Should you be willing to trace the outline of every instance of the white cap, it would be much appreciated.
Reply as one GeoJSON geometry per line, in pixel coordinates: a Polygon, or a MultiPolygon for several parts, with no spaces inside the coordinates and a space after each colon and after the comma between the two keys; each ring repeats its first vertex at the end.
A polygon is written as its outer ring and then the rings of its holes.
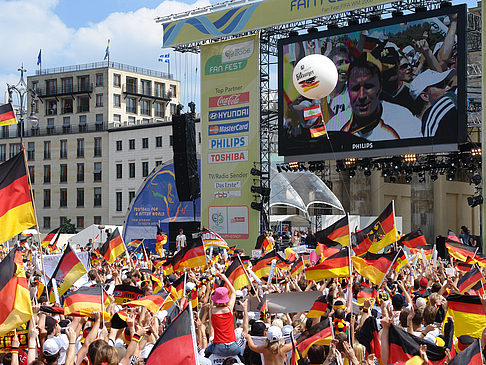
{"type": "Polygon", "coordinates": [[[275,342],[279,341],[282,337],[282,331],[279,327],[275,326],[270,326],[267,330],[267,338],[269,341],[270,342],[275,342]]]}
{"type": "Polygon", "coordinates": [[[443,44],[443,42],[439,42],[434,46],[433,55],[437,55],[436,54],[442,46],[443,44]]]}
{"type": "Polygon", "coordinates": [[[236,290],[235,293],[237,298],[243,297],[245,296],[242,290],[236,290]]]}
{"type": "Polygon", "coordinates": [[[410,86],[410,94],[415,101],[418,97],[427,87],[435,85],[441,82],[447,78],[453,71],[452,69],[448,70],[444,72],[440,72],[428,69],[427,70],[419,74],[412,82],[410,86]]]}
{"type": "Polygon", "coordinates": [[[415,50],[411,45],[407,45],[409,46],[404,47],[402,51],[403,54],[410,57],[411,56],[415,55],[415,50]]]}
{"type": "Polygon", "coordinates": [[[257,318],[257,313],[255,312],[248,312],[248,316],[249,320],[259,318],[259,314],[257,318]]]}
{"type": "Polygon", "coordinates": [[[54,338],[49,338],[44,342],[43,347],[43,353],[48,356],[53,356],[57,354],[60,350],[61,348],[59,345],[58,341],[54,338]]]}
{"type": "Polygon", "coordinates": [[[425,298],[421,297],[420,297],[416,299],[416,304],[417,308],[425,308],[426,306],[426,302],[425,298]]]}
{"type": "Polygon", "coordinates": [[[185,289],[190,291],[194,289],[196,286],[196,284],[192,282],[187,282],[185,288],[185,289]]]}
{"type": "Polygon", "coordinates": [[[282,332],[283,336],[289,336],[287,335],[291,335],[289,334],[293,332],[293,326],[291,325],[285,325],[284,327],[283,325],[282,332]]]}
{"type": "Polygon", "coordinates": [[[157,317],[161,323],[164,320],[168,313],[167,310],[162,310],[157,313],[157,317]]]}

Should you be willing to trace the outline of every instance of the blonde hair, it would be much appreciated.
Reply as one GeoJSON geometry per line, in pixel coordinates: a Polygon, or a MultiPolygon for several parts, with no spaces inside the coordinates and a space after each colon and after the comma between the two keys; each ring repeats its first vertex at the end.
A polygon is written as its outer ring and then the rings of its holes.
{"type": "Polygon", "coordinates": [[[362,361],[366,360],[365,355],[365,347],[359,343],[355,342],[353,345],[353,349],[356,356],[357,360],[361,362],[362,361]]]}
{"type": "Polygon", "coordinates": [[[102,363],[106,363],[109,365],[118,365],[119,361],[118,353],[116,349],[110,345],[106,345],[98,349],[98,351],[96,352],[93,365],[101,365],[102,363]]]}
{"type": "Polygon", "coordinates": [[[270,342],[267,338],[266,343],[266,347],[274,354],[278,354],[279,351],[284,342],[283,339],[278,340],[280,341],[270,342]]]}
{"type": "Polygon", "coordinates": [[[429,304],[432,306],[436,306],[440,298],[440,295],[437,293],[432,293],[428,298],[429,304]]]}

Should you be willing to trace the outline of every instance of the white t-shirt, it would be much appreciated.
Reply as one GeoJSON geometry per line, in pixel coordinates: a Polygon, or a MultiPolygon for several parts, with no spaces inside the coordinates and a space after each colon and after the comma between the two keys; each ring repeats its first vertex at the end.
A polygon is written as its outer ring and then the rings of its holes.
{"type": "Polygon", "coordinates": [[[186,236],[184,234],[180,234],[176,237],[177,249],[179,250],[185,247],[186,245],[186,236]]]}

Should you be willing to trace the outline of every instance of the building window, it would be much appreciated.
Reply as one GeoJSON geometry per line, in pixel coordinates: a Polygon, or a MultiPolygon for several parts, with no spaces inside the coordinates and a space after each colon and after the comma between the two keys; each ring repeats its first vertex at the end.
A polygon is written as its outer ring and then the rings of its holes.
{"type": "Polygon", "coordinates": [[[162,147],[162,136],[159,136],[155,137],[156,141],[156,147],[162,147]]]}
{"type": "Polygon", "coordinates": [[[116,140],[116,151],[122,151],[122,140],[118,140],[117,142],[116,140]]]}
{"type": "Polygon", "coordinates": [[[84,228],[84,216],[77,216],[77,228],[81,229],[84,228]]]}
{"type": "Polygon", "coordinates": [[[116,178],[118,179],[122,179],[122,164],[116,164],[116,178]]]}
{"type": "Polygon", "coordinates": [[[116,127],[117,126],[121,126],[121,115],[119,114],[113,114],[113,121],[116,127]]]}
{"type": "Polygon", "coordinates": [[[96,114],[96,131],[103,131],[103,114],[96,114]]]}
{"type": "Polygon", "coordinates": [[[154,103],[154,115],[155,117],[159,117],[163,118],[165,115],[165,107],[164,103],[159,102],[155,102],[157,103],[154,103]]]}
{"type": "Polygon", "coordinates": [[[102,138],[100,137],[95,137],[94,140],[94,157],[101,157],[102,155],[102,138]]]}
{"type": "Polygon", "coordinates": [[[170,135],[170,146],[173,146],[173,135],[170,135]]]}
{"type": "Polygon", "coordinates": [[[67,140],[60,140],[60,158],[63,159],[67,158],[67,140]]]}
{"type": "Polygon", "coordinates": [[[48,100],[46,103],[46,115],[57,115],[57,100],[48,100]]]}
{"type": "Polygon", "coordinates": [[[129,163],[129,178],[135,178],[135,163],[129,163]]]}
{"type": "Polygon", "coordinates": [[[136,120],[134,116],[128,116],[128,125],[133,125],[135,124],[135,120],[136,120]]]}
{"type": "Polygon", "coordinates": [[[143,162],[142,163],[142,176],[144,177],[148,176],[149,169],[148,167],[148,163],[149,162],[145,161],[143,162]]]}
{"type": "Polygon", "coordinates": [[[113,96],[114,100],[113,98],[113,103],[114,107],[121,107],[121,95],[119,94],[114,94],[113,96]]]}
{"type": "Polygon", "coordinates": [[[63,133],[65,134],[70,133],[70,117],[63,117],[63,133]]]}
{"type": "Polygon", "coordinates": [[[9,152],[10,158],[14,157],[16,155],[20,152],[21,148],[21,144],[19,143],[11,143],[13,144],[9,144],[9,152]]]}
{"type": "Polygon", "coordinates": [[[73,99],[71,98],[65,98],[63,99],[62,100],[62,114],[74,113],[73,112],[73,99]]]}
{"type": "Polygon", "coordinates": [[[116,192],[116,211],[122,211],[122,192],[116,192]]]}
{"type": "Polygon", "coordinates": [[[141,83],[141,93],[144,95],[151,95],[151,81],[149,80],[143,80],[142,78],[141,83]]]}
{"type": "Polygon", "coordinates": [[[129,191],[129,198],[128,196],[129,204],[130,204],[135,197],[135,191],[129,191]]]}
{"type": "Polygon", "coordinates": [[[29,172],[31,184],[35,184],[35,167],[33,166],[29,166],[29,172]]]}
{"type": "Polygon", "coordinates": [[[87,131],[87,119],[86,115],[80,115],[79,118],[79,132],[82,133],[87,131]]]}
{"type": "Polygon", "coordinates": [[[90,100],[88,96],[82,96],[78,97],[78,113],[84,113],[89,112],[89,102],[90,100]]]}
{"type": "Polygon", "coordinates": [[[78,188],[77,191],[77,207],[84,207],[84,188],[78,188]]]}
{"type": "Polygon", "coordinates": [[[155,88],[154,86],[155,96],[158,97],[164,97],[165,84],[163,83],[155,82],[155,88]]]}
{"type": "Polygon", "coordinates": [[[50,160],[51,158],[51,142],[49,141],[44,141],[44,159],[46,160],[50,160]]]}
{"type": "Polygon", "coordinates": [[[147,149],[145,148],[149,148],[149,138],[142,138],[142,148],[147,149]]]}
{"type": "Polygon", "coordinates": [[[44,165],[44,183],[47,184],[51,182],[51,166],[49,165],[44,165]]]}
{"type": "Polygon", "coordinates": [[[73,78],[71,77],[67,78],[63,78],[61,79],[62,87],[62,92],[65,93],[71,93],[73,90],[73,78]]]}
{"type": "Polygon", "coordinates": [[[134,150],[135,148],[135,139],[130,139],[129,142],[129,148],[130,150],[134,150]]]}
{"type": "Polygon", "coordinates": [[[84,157],[84,138],[78,138],[77,141],[77,157],[80,158],[84,157]]]}
{"type": "Polygon", "coordinates": [[[27,155],[27,159],[30,161],[34,161],[35,159],[35,142],[28,142],[27,155]]]}
{"type": "Polygon", "coordinates": [[[103,105],[103,94],[96,94],[96,107],[102,107],[103,105]]]}
{"type": "Polygon", "coordinates": [[[84,182],[84,163],[78,163],[77,166],[77,182],[84,182]]]}
{"type": "Polygon", "coordinates": [[[103,86],[103,74],[101,73],[97,73],[96,76],[96,86],[103,86]]]}
{"type": "Polygon", "coordinates": [[[67,207],[67,189],[65,188],[61,188],[60,191],[60,207],[67,207]]]}
{"type": "Polygon", "coordinates": [[[137,93],[137,78],[127,77],[126,78],[126,91],[130,93],[137,93]]]}
{"type": "Polygon", "coordinates": [[[51,190],[49,189],[44,189],[44,208],[50,208],[51,206],[51,190]]]}
{"type": "Polygon", "coordinates": [[[176,114],[177,109],[176,106],[177,108],[176,104],[171,103],[170,106],[170,114],[172,115],[176,114]]]}
{"type": "Polygon", "coordinates": [[[101,206],[102,202],[102,188],[100,187],[95,187],[94,190],[94,206],[97,207],[101,206]]]}
{"type": "Polygon", "coordinates": [[[100,162],[95,162],[94,165],[94,182],[100,182],[102,179],[102,163],[100,162]]]}
{"type": "Polygon", "coordinates": [[[162,164],[162,161],[161,160],[157,160],[156,159],[155,164],[156,167],[162,164]]]}
{"type": "Polygon", "coordinates": [[[63,183],[67,182],[67,164],[61,164],[60,167],[60,182],[63,183]]]}
{"type": "Polygon", "coordinates": [[[1,144],[0,147],[0,161],[6,161],[6,144],[1,144]]]}
{"type": "Polygon", "coordinates": [[[51,222],[50,217],[46,216],[44,216],[43,219],[43,228],[46,229],[50,229],[51,227],[51,222]]]}
{"type": "Polygon", "coordinates": [[[7,126],[2,126],[1,130],[2,132],[2,138],[9,138],[9,127],[7,126]]]}
{"type": "Polygon", "coordinates": [[[170,87],[170,97],[172,98],[176,98],[177,96],[177,90],[176,85],[171,84],[170,87]]]}
{"type": "Polygon", "coordinates": [[[89,75],[83,75],[77,77],[78,85],[78,91],[91,91],[92,87],[90,89],[89,75]]]}
{"type": "Polygon", "coordinates": [[[48,79],[50,80],[45,80],[46,90],[46,95],[55,95],[57,92],[57,80],[55,79],[48,79]]]}
{"type": "Polygon", "coordinates": [[[113,86],[116,87],[120,87],[121,85],[121,75],[119,74],[114,74],[113,77],[113,86]]]}
{"type": "Polygon", "coordinates": [[[151,114],[151,104],[150,102],[146,100],[142,100],[141,103],[141,109],[140,113],[143,115],[147,115],[150,116],[151,114]]]}
{"type": "Polygon", "coordinates": [[[131,113],[137,113],[137,102],[136,98],[133,98],[130,97],[126,98],[126,112],[131,113]]]}
{"type": "Polygon", "coordinates": [[[54,118],[48,118],[47,121],[47,135],[53,135],[55,132],[54,122],[54,118]]]}
{"type": "Polygon", "coordinates": [[[102,221],[101,216],[94,216],[94,224],[96,225],[100,225],[102,221]]]}

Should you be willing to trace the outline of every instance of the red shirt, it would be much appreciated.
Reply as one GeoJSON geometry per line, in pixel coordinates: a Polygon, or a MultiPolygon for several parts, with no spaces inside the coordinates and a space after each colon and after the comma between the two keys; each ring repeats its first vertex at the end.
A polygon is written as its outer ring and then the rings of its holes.
{"type": "Polygon", "coordinates": [[[214,336],[213,343],[231,343],[236,341],[235,332],[234,327],[233,316],[232,312],[228,312],[221,314],[211,314],[211,320],[214,331],[214,336]]]}

